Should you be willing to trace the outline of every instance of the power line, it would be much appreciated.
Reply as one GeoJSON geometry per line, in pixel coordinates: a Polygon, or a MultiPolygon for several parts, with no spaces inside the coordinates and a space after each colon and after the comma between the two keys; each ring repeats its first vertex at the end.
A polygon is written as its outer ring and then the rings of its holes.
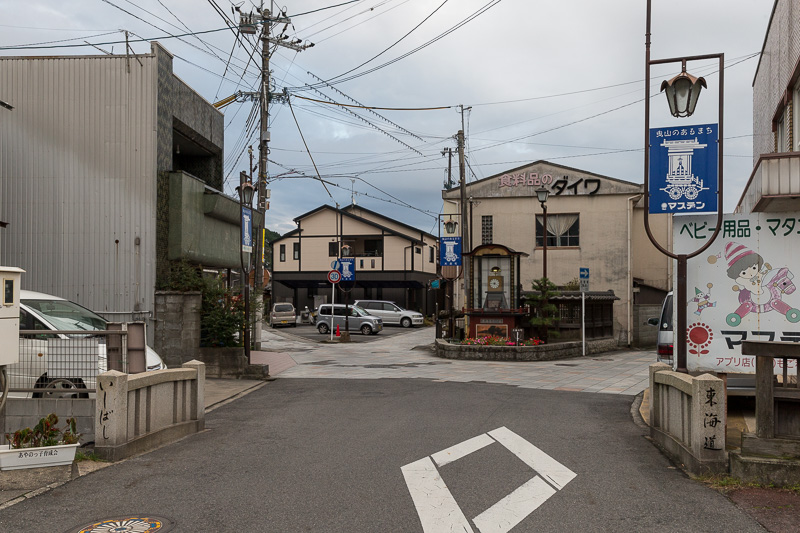
{"type": "Polygon", "coordinates": [[[335,5],[331,6],[328,6],[314,10],[302,13],[291,15],[291,17],[295,17],[309,14],[333,8],[339,7],[350,4],[358,2],[363,0],[350,0],[350,1],[335,5]]]}

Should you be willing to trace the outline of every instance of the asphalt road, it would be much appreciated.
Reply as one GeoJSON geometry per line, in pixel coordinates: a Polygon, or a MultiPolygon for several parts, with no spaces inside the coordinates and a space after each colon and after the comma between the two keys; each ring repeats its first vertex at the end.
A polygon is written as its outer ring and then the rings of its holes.
{"type": "Polygon", "coordinates": [[[527,389],[497,384],[440,382],[412,379],[338,380],[280,379],[207,415],[207,431],[86,476],[0,512],[0,531],[19,532],[63,531],[105,517],[151,514],[173,519],[176,531],[195,532],[262,531],[267,532],[416,532],[451,531],[443,527],[425,529],[415,502],[434,514],[445,502],[456,506],[474,532],[490,530],[477,527],[475,519],[500,504],[500,517],[511,517],[519,501],[503,499],[538,476],[547,499],[512,528],[501,524],[491,530],[520,532],[537,531],[765,531],[725,497],[684,476],[644,437],[645,429],[632,421],[630,396],[527,389]],[[515,434],[540,450],[535,469],[521,461],[529,451],[514,452],[498,438],[446,465],[436,453],[487,433],[493,436],[515,434]],[[450,497],[409,487],[403,466],[429,461],[432,455],[450,497]],[[575,474],[567,480],[562,475],[565,469],[575,474]]]}

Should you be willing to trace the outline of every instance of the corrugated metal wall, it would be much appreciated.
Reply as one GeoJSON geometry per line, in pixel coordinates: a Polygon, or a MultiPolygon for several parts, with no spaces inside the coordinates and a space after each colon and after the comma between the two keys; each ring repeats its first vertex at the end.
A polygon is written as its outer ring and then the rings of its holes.
{"type": "Polygon", "coordinates": [[[98,312],[152,311],[155,279],[156,117],[157,70],[154,56],[131,57],[129,74],[125,57],[0,58],[0,95],[15,108],[0,114],[0,219],[9,222],[0,241],[0,263],[25,268],[21,287],[70,298],[98,312]]]}

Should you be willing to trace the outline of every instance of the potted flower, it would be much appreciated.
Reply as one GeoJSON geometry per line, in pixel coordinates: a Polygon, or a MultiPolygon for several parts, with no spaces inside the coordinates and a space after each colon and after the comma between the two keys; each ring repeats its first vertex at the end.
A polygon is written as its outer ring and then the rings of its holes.
{"type": "Polygon", "coordinates": [[[50,466],[67,465],[73,463],[80,436],[76,431],[76,418],[68,418],[64,430],[57,428],[58,417],[54,412],[46,417],[41,419],[33,429],[29,428],[20,429],[13,433],[4,435],[10,444],[0,446],[0,470],[10,470],[50,466]]]}

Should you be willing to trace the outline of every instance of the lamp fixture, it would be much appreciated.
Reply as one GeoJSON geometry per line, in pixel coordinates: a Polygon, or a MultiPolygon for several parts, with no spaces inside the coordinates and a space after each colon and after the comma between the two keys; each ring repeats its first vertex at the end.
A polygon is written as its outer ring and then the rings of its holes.
{"type": "Polygon", "coordinates": [[[543,187],[544,188],[538,189],[537,188],[536,193],[538,201],[543,205],[546,203],[549,195],[549,191],[548,189],[543,187]]]}
{"type": "Polygon", "coordinates": [[[448,219],[448,220],[444,222],[445,232],[449,235],[453,235],[456,231],[458,226],[457,222],[451,219],[448,219]]]}
{"type": "Polygon", "coordinates": [[[706,80],[702,77],[696,77],[691,75],[686,72],[686,61],[682,60],[682,72],[670,80],[661,82],[661,91],[666,93],[667,98],[671,114],[675,117],[689,117],[694,113],[699,96],[703,88],[707,88],[706,80]]]}
{"type": "Polygon", "coordinates": [[[255,189],[251,182],[245,181],[238,187],[236,189],[239,195],[241,203],[246,206],[251,207],[255,189]]]}

